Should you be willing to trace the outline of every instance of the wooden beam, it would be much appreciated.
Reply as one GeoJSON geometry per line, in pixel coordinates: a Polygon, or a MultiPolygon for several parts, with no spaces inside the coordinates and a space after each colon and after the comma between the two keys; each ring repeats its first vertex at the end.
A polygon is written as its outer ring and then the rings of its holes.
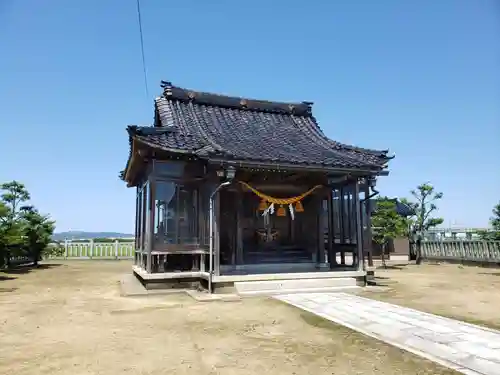
{"type": "MultiPolygon", "coordinates": [[[[300,194],[310,189],[312,186],[304,185],[295,185],[291,183],[289,184],[284,183],[280,184],[272,183],[268,184],[260,183],[255,184],[251,184],[254,188],[260,191],[265,192],[275,191],[280,192],[287,192],[296,193],[300,194]]],[[[241,184],[237,184],[240,185],[242,190],[246,192],[250,192],[251,190],[241,184]]],[[[235,191],[240,189],[235,185],[226,190],[235,191]]]]}

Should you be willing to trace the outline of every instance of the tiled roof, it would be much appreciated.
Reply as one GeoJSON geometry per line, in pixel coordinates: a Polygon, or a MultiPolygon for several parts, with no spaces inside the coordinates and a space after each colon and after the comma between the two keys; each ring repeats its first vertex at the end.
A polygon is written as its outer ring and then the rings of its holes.
{"type": "MultiPolygon", "coordinates": [[[[415,215],[415,211],[410,207],[396,198],[395,198],[391,200],[393,200],[395,204],[395,208],[397,212],[400,216],[406,217],[410,216],[415,215]]],[[[371,199],[371,203],[372,213],[376,208],[377,204],[377,200],[375,199],[371,199]]]]}
{"type": "Polygon", "coordinates": [[[284,103],[246,99],[193,91],[173,86],[167,82],[163,82],[164,94],[155,100],[155,128],[133,127],[129,128],[130,135],[152,147],[158,148],[173,152],[189,153],[204,159],[229,160],[295,164],[309,166],[379,170],[384,167],[388,160],[387,151],[370,150],[341,144],[327,138],[320,129],[311,111],[312,102],[284,103]]]}

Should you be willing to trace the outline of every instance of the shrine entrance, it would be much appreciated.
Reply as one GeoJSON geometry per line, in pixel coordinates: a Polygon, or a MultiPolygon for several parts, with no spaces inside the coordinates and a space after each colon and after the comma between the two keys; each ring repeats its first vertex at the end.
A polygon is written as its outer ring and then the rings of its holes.
{"type": "Polygon", "coordinates": [[[312,266],[318,262],[317,253],[320,229],[320,198],[316,195],[310,194],[301,201],[298,213],[294,206],[284,205],[272,208],[273,212],[268,211],[270,204],[264,207],[263,200],[251,191],[244,191],[234,189],[221,192],[220,199],[220,233],[221,266],[261,265],[308,264],[312,266]]]}

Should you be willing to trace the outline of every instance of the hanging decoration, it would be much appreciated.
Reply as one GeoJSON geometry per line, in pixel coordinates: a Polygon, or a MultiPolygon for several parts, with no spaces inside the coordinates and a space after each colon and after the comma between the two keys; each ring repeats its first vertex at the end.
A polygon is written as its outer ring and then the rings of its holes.
{"type": "Polygon", "coordinates": [[[264,211],[266,210],[268,206],[267,207],[267,202],[263,199],[262,199],[259,205],[259,211],[264,211]]]}
{"type": "Polygon", "coordinates": [[[295,205],[295,211],[298,212],[304,212],[304,208],[301,201],[298,201],[295,205]]]}
{"type": "Polygon", "coordinates": [[[286,198],[276,198],[263,193],[259,191],[243,181],[237,181],[250,190],[261,199],[258,209],[263,212],[263,216],[274,214],[276,206],[278,206],[276,212],[277,216],[286,216],[286,210],[284,206],[288,206],[288,207],[292,221],[295,217],[294,212],[304,212],[304,208],[301,201],[323,185],[317,185],[298,196],[286,198]]]}

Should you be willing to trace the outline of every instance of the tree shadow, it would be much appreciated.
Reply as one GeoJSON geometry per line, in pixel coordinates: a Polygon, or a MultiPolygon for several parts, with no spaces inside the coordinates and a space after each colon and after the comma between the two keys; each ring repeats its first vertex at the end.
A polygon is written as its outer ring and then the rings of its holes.
{"type": "Polygon", "coordinates": [[[12,287],[10,288],[0,288],[0,293],[8,293],[13,292],[17,290],[18,290],[18,288],[12,287]]]}
{"type": "Polygon", "coordinates": [[[16,277],[12,277],[8,276],[0,275],[0,281],[5,281],[12,280],[16,279],[16,277]]]}
{"type": "Polygon", "coordinates": [[[478,274],[483,275],[497,276],[500,276],[500,272],[496,272],[492,273],[483,272],[478,274]]]}
{"type": "Polygon", "coordinates": [[[26,274],[35,271],[50,269],[55,268],[62,266],[62,264],[58,264],[53,263],[49,264],[40,264],[36,266],[32,264],[28,264],[20,265],[10,268],[3,270],[3,273],[11,275],[15,275],[26,274]]]}
{"type": "Polygon", "coordinates": [[[376,269],[385,270],[383,269],[392,270],[402,270],[406,268],[406,265],[388,265],[384,267],[385,266],[381,265],[379,267],[378,265],[376,269]]]}

